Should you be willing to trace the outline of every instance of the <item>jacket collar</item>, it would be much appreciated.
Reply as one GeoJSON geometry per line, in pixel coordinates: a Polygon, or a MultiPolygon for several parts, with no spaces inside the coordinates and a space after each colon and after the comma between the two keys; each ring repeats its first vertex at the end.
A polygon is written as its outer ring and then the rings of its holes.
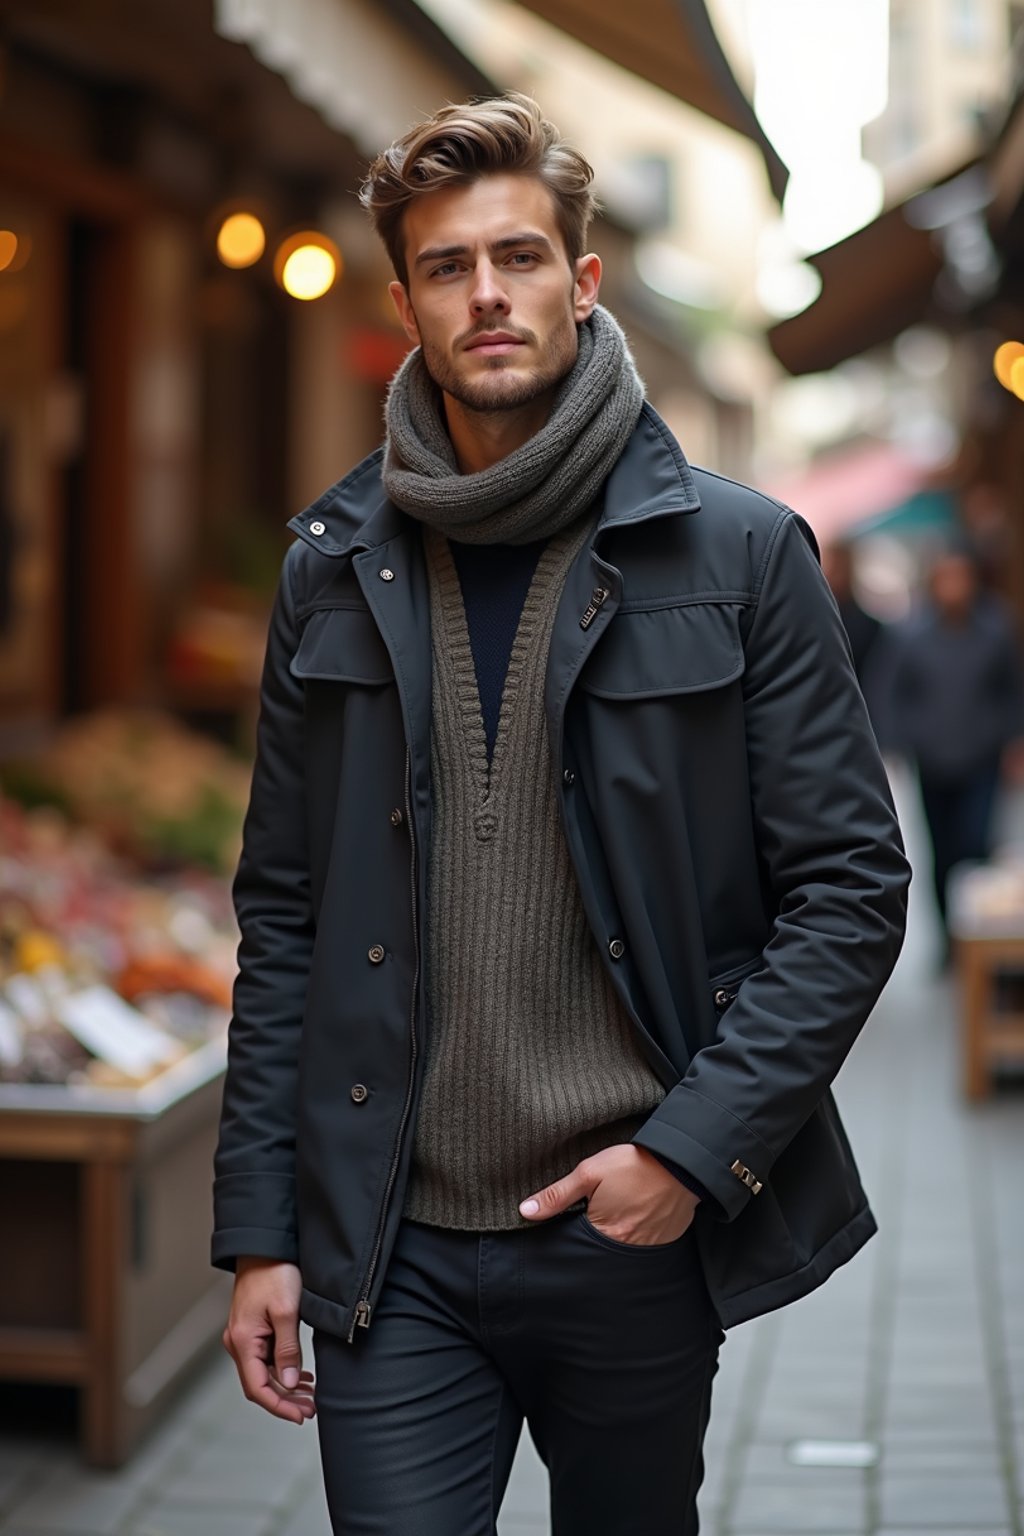
{"type": "Polygon", "coordinates": [[[598,533],[674,513],[691,513],[700,510],[700,501],[692,471],[672,433],[651,405],[645,401],[635,430],[605,484],[603,511],[598,524],[598,533]]]}
{"type": "MultiPolygon", "coordinates": [[[[645,402],[635,431],[606,482],[597,536],[616,528],[648,521],[662,515],[698,512],[700,503],[692,471],[672,434],[652,406],[645,402]]],[[[326,556],[341,556],[377,547],[408,530],[411,520],[384,494],[380,473],[384,449],[379,448],[287,524],[290,529],[326,556]]]]}

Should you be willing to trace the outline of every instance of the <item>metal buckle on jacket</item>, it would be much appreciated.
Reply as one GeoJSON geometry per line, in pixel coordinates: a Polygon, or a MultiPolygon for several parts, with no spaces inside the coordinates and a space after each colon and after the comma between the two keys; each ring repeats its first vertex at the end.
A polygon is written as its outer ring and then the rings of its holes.
{"type": "Polygon", "coordinates": [[[749,1168],[737,1159],[731,1166],[731,1170],[750,1191],[755,1196],[763,1190],[763,1184],[749,1168]]]}

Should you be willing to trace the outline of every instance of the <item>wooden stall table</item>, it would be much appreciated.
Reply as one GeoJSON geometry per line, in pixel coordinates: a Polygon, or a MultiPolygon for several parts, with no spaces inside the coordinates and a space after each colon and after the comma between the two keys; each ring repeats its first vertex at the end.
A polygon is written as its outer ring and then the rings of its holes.
{"type": "Polygon", "coordinates": [[[224,1040],[218,1039],[202,1047],[138,1090],[0,1083],[0,1379],[71,1384],[80,1392],[81,1441],[87,1459],[96,1466],[117,1467],[158,1414],[177,1384],[224,1326],[231,1282],[208,1267],[211,1172],[225,1058],[224,1040]]]}
{"type": "Polygon", "coordinates": [[[1024,999],[1024,867],[1019,863],[979,865],[957,869],[950,882],[950,926],[961,987],[961,1052],[963,1092],[968,1099],[977,1101],[990,1094],[994,1069],[1000,1065],[1024,1065],[1024,1008],[1006,1007],[1006,998],[997,999],[997,979],[1010,974],[1021,977],[1021,995],[1024,999]]]}

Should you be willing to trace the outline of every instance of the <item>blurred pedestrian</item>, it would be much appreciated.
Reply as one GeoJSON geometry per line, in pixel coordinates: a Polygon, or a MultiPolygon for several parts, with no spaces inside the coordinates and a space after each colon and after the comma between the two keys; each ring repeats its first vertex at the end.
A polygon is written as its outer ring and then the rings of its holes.
{"type": "Polygon", "coordinates": [[[856,675],[872,718],[875,712],[873,702],[876,675],[883,636],[883,626],[877,618],[866,611],[857,598],[854,581],[855,567],[853,548],[849,540],[832,542],[822,549],[822,568],[837,605],[850,645],[856,675]]]}
{"type": "Polygon", "coordinates": [[[994,808],[1003,771],[1018,772],[1024,728],[1024,696],[1017,639],[1011,618],[1001,601],[981,587],[977,561],[970,547],[957,544],[934,559],[927,578],[927,598],[919,611],[894,631],[886,652],[886,676],[881,730],[883,745],[905,754],[916,766],[933,855],[933,885],[944,937],[943,962],[949,957],[947,896],[950,871],[962,860],[985,860],[990,854],[994,808]]]}
{"type": "Polygon", "coordinates": [[[414,349],[390,388],[386,444],[297,517],[270,633],[252,800],[235,892],[242,939],[217,1168],[214,1261],[237,1271],[226,1341],[250,1399],[298,1424],[317,1411],[332,1527],[346,1536],[492,1536],[524,1416],[549,1471],[555,1536],[692,1536],[720,1329],[806,1294],[855,1253],[875,1229],[828,1087],[881,989],[901,945],[908,874],[883,771],[807,525],[756,492],[691,467],[645,395],[621,328],[597,302],[602,263],[586,250],[592,170],[526,97],[445,108],[378,157],[362,196],[396,268],[392,296],[414,349]],[[317,1380],[300,1370],[298,1314],[313,1325],[317,1380]]]}
{"type": "Polygon", "coordinates": [[[882,626],[879,620],[864,609],[857,598],[854,585],[854,553],[850,541],[838,541],[825,546],[822,551],[822,566],[826,579],[835,599],[850,643],[856,674],[863,687],[865,673],[882,631],[882,626]]]}

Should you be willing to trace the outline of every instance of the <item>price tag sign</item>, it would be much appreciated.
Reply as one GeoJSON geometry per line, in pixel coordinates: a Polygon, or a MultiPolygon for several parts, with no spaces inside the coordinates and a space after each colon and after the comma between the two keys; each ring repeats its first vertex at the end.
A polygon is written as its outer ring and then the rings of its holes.
{"type": "Polygon", "coordinates": [[[161,1030],[111,990],[102,986],[95,986],[64,998],[55,1011],[59,1022],[93,1055],[130,1077],[144,1078],[184,1055],[184,1048],[178,1040],[161,1030]]]}

